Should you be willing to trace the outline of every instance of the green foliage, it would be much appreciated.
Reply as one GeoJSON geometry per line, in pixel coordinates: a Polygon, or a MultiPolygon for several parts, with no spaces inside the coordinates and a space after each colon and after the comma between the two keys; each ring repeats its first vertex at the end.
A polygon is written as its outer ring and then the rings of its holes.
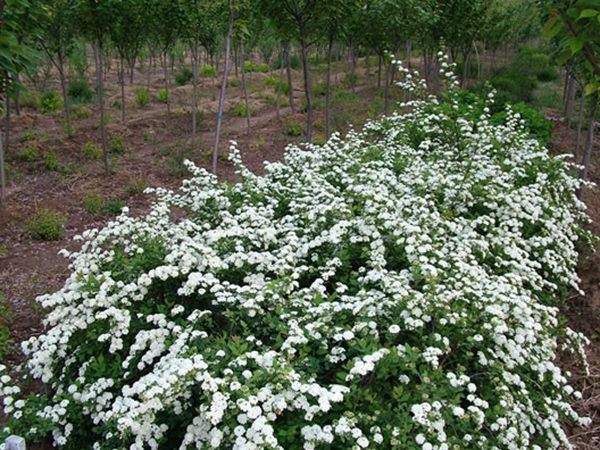
{"type": "Polygon", "coordinates": [[[150,101],[150,95],[148,89],[143,87],[138,87],[140,88],[136,88],[134,93],[135,95],[136,104],[140,107],[144,107],[148,105],[150,101]]]}
{"type": "Polygon", "coordinates": [[[211,65],[204,65],[200,68],[199,73],[201,77],[204,77],[209,78],[213,78],[217,76],[217,72],[215,67],[211,65]]]}
{"type": "Polygon", "coordinates": [[[289,95],[290,87],[288,83],[277,75],[272,75],[264,79],[265,85],[273,89],[274,93],[280,95],[289,95]]]}
{"type": "Polygon", "coordinates": [[[86,79],[82,77],[70,81],[68,88],[68,95],[70,99],[76,102],[83,103],[88,103],[92,101],[94,94],[88,83],[86,79]]]}
{"type": "Polygon", "coordinates": [[[11,343],[10,331],[8,327],[8,322],[11,313],[4,294],[0,290],[0,361],[2,361],[6,356],[9,352],[11,343]]]}
{"type": "Polygon", "coordinates": [[[115,136],[113,137],[112,137],[109,143],[109,149],[110,153],[118,155],[122,155],[126,152],[126,148],[123,137],[121,136],[115,136]]]}
{"type": "Polygon", "coordinates": [[[543,82],[551,81],[555,80],[558,76],[557,70],[553,65],[549,56],[552,51],[529,47],[522,47],[519,51],[512,64],[512,68],[516,71],[523,74],[528,77],[534,77],[543,82]]]}
{"type": "Polygon", "coordinates": [[[191,81],[193,77],[193,73],[192,72],[189,68],[185,67],[175,74],[175,81],[178,86],[182,86],[187,84],[191,81]]]}
{"type": "MultiPolygon", "coordinates": [[[[523,121],[525,126],[533,136],[545,145],[550,142],[552,129],[552,123],[545,118],[543,114],[534,108],[524,103],[517,103],[511,106],[512,110],[520,115],[523,121]]],[[[492,118],[492,122],[496,124],[505,123],[507,118],[507,113],[503,111],[495,114],[492,118]]]]}
{"type": "Polygon", "coordinates": [[[71,114],[73,118],[78,119],[86,119],[92,116],[92,111],[88,107],[81,105],[75,105],[71,110],[71,114]]]}
{"type": "Polygon", "coordinates": [[[120,214],[125,205],[124,201],[118,198],[113,198],[108,200],[104,204],[102,211],[106,214],[111,215],[116,215],[120,214]]]}
{"type": "Polygon", "coordinates": [[[61,239],[64,235],[64,226],[66,222],[65,216],[59,212],[44,208],[37,211],[33,217],[27,222],[26,227],[28,234],[32,239],[42,241],[53,241],[61,239]]]}
{"type": "Polygon", "coordinates": [[[294,119],[287,119],[283,125],[283,130],[286,135],[292,137],[298,137],[302,135],[304,130],[301,123],[294,119]]]}
{"type": "Polygon", "coordinates": [[[35,110],[39,109],[40,105],[40,100],[39,96],[35,91],[27,90],[20,95],[20,103],[22,107],[30,108],[35,110]]]}
{"type": "Polygon", "coordinates": [[[247,115],[252,115],[252,111],[249,107],[248,108],[244,102],[238,102],[232,107],[230,111],[233,116],[238,117],[247,117],[247,115]]]}
{"type": "Polygon", "coordinates": [[[25,162],[33,162],[39,159],[39,155],[40,156],[38,147],[34,145],[29,145],[22,149],[18,154],[18,159],[25,162]]]}
{"type": "Polygon", "coordinates": [[[95,215],[99,214],[103,210],[105,201],[103,197],[99,194],[95,192],[89,192],[84,196],[83,201],[83,205],[85,210],[89,213],[95,215]]]}
{"type": "MultiPolygon", "coordinates": [[[[301,67],[301,61],[298,55],[294,54],[290,56],[290,65],[291,69],[295,70],[299,70],[301,67]]],[[[274,61],[271,67],[275,70],[279,70],[286,67],[283,59],[281,55],[279,55],[274,61]]]]}
{"type": "Polygon", "coordinates": [[[82,153],[85,157],[86,158],[90,160],[99,160],[102,156],[102,149],[96,144],[90,141],[89,141],[84,144],[84,145],[82,149],[82,153]]]}
{"type": "Polygon", "coordinates": [[[244,65],[244,70],[249,73],[254,73],[252,72],[261,73],[266,73],[270,71],[269,65],[264,63],[257,63],[253,61],[245,61],[243,67],[244,65]]]}
{"type": "Polygon", "coordinates": [[[44,165],[47,170],[52,171],[58,171],[60,167],[60,164],[57,155],[54,151],[49,151],[45,154],[44,161],[44,165]]]}
{"type": "Polygon", "coordinates": [[[54,91],[47,91],[42,94],[40,98],[39,108],[42,113],[46,114],[50,114],[55,112],[59,110],[63,107],[63,102],[58,92],[54,91]]]}
{"type": "Polygon", "coordinates": [[[163,103],[167,103],[169,100],[169,93],[166,89],[162,88],[157,91],[157,93],[156,97],[159,102],[163,103]]]}
{"type": "Polygon", "coordinates": [[[147,187],[147,183],[145,179],[141,177],[137,177],[139,178],[134,178],[128,182],[125,188],[126,193],[131,196],[138,195],[142,194],[147,187]]]}

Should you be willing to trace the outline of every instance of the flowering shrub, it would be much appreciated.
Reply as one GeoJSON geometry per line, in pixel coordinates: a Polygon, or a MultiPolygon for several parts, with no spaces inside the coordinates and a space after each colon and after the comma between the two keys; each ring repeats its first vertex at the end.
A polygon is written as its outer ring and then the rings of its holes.
{"type": "MultiPolygon", "coordinates": [[[[518,116],[509,112],[506,124],[492,125],[487,111],[475,122],[461,117],[455,108],[442,108],[434,97],[410,101],[403,111],[342,138],[335,134],[324,146],[289,146],[283,162],[268,164],[261,178],[243,167],[234,143],[230,152],[242,181],[234,185],[219,183],[214,176],[188,162],[192,176],[177,193],[156,188],[157,201],[147,216],[133,219],[125,212],[103,229],[83,232],[81,251],[69,254],[73,271],[62,290],[38,299],[48,311],[46,332],[22,344],[28,357],[21,371],[47,385],[47,394],[24,397],[6,374],[1,380],[6,412],[13,417],[7,430],[34,439],[51,432],[56,444],[70,448],[226,448],[249,449],[377,448],[428,449],[473,448],[550,448],[569,445],[561,424],[567,421],[586,423],[569,405],[578,396],[554,360],[561,347],[581,352],[586,339],[563,326],[556,306],[569,290],[578,288],[576,243],[585,214],[574,193],[580,184],[563,158],[554,158],[522,128],[518,116]],[[173,208],[188,213],[174,220],[173,208]]],[[[424,86],[405,70],[402,84],[416,95],[424,86]]]]}

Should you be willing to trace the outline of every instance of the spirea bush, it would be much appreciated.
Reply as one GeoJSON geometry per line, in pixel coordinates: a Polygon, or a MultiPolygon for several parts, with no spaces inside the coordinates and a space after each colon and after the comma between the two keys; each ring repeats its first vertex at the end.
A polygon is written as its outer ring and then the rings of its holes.
{"type": "MultiPolygon", "coordinates": [[[[70,254],[72,273],[61,290],[38,299],[48,311],[46,332],[22,344],[27,357],[20,371],[47,386],[43,394],[23,396],[7,374],[1,378],[10,432],[21,433],[31,440],[51,433],[56,444],[68,448],[114,449],[118,448],[355,449],[363,448],[436,449],[478,448],[543,449],[569,445],[563,426],[567,422],[586,423],[569,404],[579,396],[555,361],[561,348],[583,353],[584,337],[563,326],[557,306],[569,290],[578,289],[576,240],[581,237],[584,205],[573,194],[580,185],[565,159],[552,157],[522,126],[517,114],[509,113],[505,124],[493,125],[487,111],[475,121],[460,117],[458,108],[441,108],[432,96],[402,105],[401,112],[342,138],[336,134],[324,145],[289,146],[282,162],[268,164],[262,177],[243,167],[235,143],[230,152],[242,180],[236,185],[221,183],[209,172],[187,163],[192,175],[177,192],[156,188],[157,201],[147,216],[135,218],[125,212],[104,228],[83,232],[81,250],[70,254]]],[[[416,99],[423,84],[411,83],[405,70],[403,84],[416,99]]]]}

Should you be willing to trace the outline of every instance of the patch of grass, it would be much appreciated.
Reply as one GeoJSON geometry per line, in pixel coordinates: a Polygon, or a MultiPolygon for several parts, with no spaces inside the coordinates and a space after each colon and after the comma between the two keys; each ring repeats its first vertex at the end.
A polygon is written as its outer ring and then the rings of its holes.
{"type": "Polygon", "coordinates": [[[169,151],[169,156],[167,160],[167,165],[170,176],[178,177],[183,176],[189,173],[183,162],[188,159],[192,156],[192,152],[189,148],[181,149],[175,149],[171,148],[169,151]]]}
{"type": "Polygon", "coordinates": [[[254,73],[252,72],[261,73],[265,73],[269,72],[270,69],[268,64],[262,63],[256,63],[252,61],[245,61],[244,64],[244,70],[249,73],[254,73]]]}
{"type": "Polygon", "coordinates": [[[96,144],[88,140],[84,145],[82,149],[82,153],[86,159],[93,160],[99,160],[102,156],[102,149],[96,144]]]}
{"type": "Polygon", "coordinates": [[[163,103],[167,103],[169,99],[169,92],[165,89],[159,89],[157,92],[156,97],[159,102],[163,103]]]}
{"type": "Polygon", "coordinates": [[[134,93],[135,97],[136,104],[140,107],[144,107],[148,105],[150,101],[150,95],[148,89],[143,87],[138,87],[140,88],[136,88],[134,93]]]}
{"type": "Polygon", "coordinates": [[[240,117],[246,117],[248,114],[252,116],[253,112],[251,108],[249,109],[247,108],[245,103],[241,102],[240,102],[238,103],[237,103],[232,107],[230,111],[233,116],[240,117]]]}
{"type": "Polygon", "coordinates": [[[30,108],[35,110],[39,109],[40,104],[40,100],[39,95],[35,92],[31,91],[27,91],[22,93],[20,97],[20,103],[22,107],[30,108]]]}
{"type": "Polygon", "coordinates": [[[189,68],[185,67],[184,66],[175,76],[175,82],[178,86],[182,86],[187,84],[191,81],[193,77],[193,73],[192,72],[189,68]]]}
{"type": "Polygon", "coordinates": [[[104,198],[99,194],[95,192],[89,192],[84,196],[83,201],[83,206],[86,211],[91,214],[96,215],[102,212],[103,208],[104,208],[105,202],[104,198]]]}
{"type": "Polygon", "coordinates": [[[234,79],[229,80],[229,86],[232,87],[239,87],[241,84],[240,80],[236,78],[232,78],[234,79]]]}
{"type": "Polygon", "coordinates": [[[71,110],[71,114],[73,118],[78,119],[85,119],[91,117],[92,113],[90,109],[90,108],[87,107],[82,105],[75,105],[71,110]]]}
{"type": "Polygon", "coordinates": [[[6,245],[0,243],[0,258],[6,257],[8,254],[8,250],[6,246],[6,245]]]}
{"type": "Polygon", "coordinates": [[[122,199],[117,198],[113,198],[106,201],[103,206],[102,211],[106,214],[112,215],[116,215],[120,214],[125,205],[122,199]]]}
{"type": "Polygon", "coordinates": [[[86,79],[82,77],[73,79],[69,82],[67,94],[70,99],[76,102],[83,103],[88,103],[92,101],[94,94],[88,83],[86,79]]]}
{"type": "Polygon", "coordinates": [[[65,216],[59,212],[44,208],[37,211],[31,219],[27,222],[26,227],[28,234],[32,239],[40,241],[52,241],[61,239],[64,235],[64,226],[66,222],[65,216]]]}
{"type": "Polygon", "coordinates": [[[303,134],[304,128],[301,123],[294,119],[289,119],[284,122],[283,129],[284,133],[288,136],[293,137],[298,137],[303,134]]]}
{"type": "Polygon", "coordinates": [[[39,104],[39,108],[42,113],[46,114],[50,114],[55,112],[59,110],[63,107],[63,102],[58,92],[54,91],[47,91],[41,95],[39,104]]]}
{"type": "Polygon", "coordinates": [[[33,162],[39,159],[40,155],[39,150],[36,145],[29,145],[21,150],[18,154],[18,159],[24,162],[33,162]]]}
{"type": "Polygon", "coordinates": [[[216,77],[217,73],[217,72],[214,66],[210,65],[205,65],[200,68],[199,73],[201,77],[212,78],[216,77]]]}
{"type": "Polygon", "coordinates": [[[46,170],[53,171],[58,171],[60,167],[60,164],[57,156],[55,152],[51,150],[47,152],[44,158],[44,165],[46,169],[46,170]]]}
{"type": "Polygon", "coordinates": [[[110,153],[118,155],[122,155],[126,152],[126,148],[123,137],[121,136],[115,136],[111,138],[109,145],[109,149],[110,153]]]}
{"type": "Polygon", "coordinates": [[[20,141],[22,142],[26,142],[34,140],[36,137],[36,131],[34,130],[26,130],[21,134],[20,141]]]}
{"type": "Polygon", "coordinates": [[[125,190],[127,194],[131,196],[136,195],[141,195],[147,187],[147,183],[145,179],[138,177],[140,178],[135,178],[129,181],[126,186],[125,190]]]}
{"type": "Polygon", "coordinates": [[[10,318],[11,312],[6,301],[4,293],[0,292],[0,361],[2,361],[10,351],[11,339],[10,332],[8,326],[8,321],[10,318]]]}

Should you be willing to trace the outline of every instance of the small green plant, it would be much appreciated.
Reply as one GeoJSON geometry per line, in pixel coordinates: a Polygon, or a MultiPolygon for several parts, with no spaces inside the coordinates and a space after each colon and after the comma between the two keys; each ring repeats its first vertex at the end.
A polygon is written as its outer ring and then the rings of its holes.
{"type": "Polygon", "coordinates": [[[92,160],[97,160],[101,158],[102,156],[102,150],[99,146],[94,143],[90,141],[89,141],[84,144],[84,145],[82,149],[82,153],[85,157],[86,158],[92,160]]]}
{"type": "Polygon", "coordinates": [[[4,359],[9,352],[11,341],[10,332],[8,326],[8,321],[10,317],[11,313],[6,301],[5,295],[0,291],[0,361],[4,359]]]}
{"type": "Polygon", "coordinates": [[[115,136],[111,138],[109,145],[109,149],[110,153],[118,155],[122,155],[125,153],[126,149],[123,137],[121,136],[115,136]]]}
{"type": "Polygon", "coordinates": [[[39,108],[42,113],[46,114],[50,114],[55,112],[59,110],[63,107],[63,103],[61,98],[59,94],[55,91],[47,91],[41,95],[40,100],[39,108]]]}
{"type": "Polygon", "coordinates": [[[60,167],[60,164],[57,156],[55,152],[53,151],[48,151],[45,156],[44,159],[44,165],[47,170],[52,171],[58,171],[60,167]]]}
{"type": "Polygon", "coordinates": [[[288,95],[290,89],[289,84],[278,76],[273,75],[268,77],[264,80],[266,86],[271,87],[276,94],[281,95],[288,95]]]}
{"type": "Polygon", "coordinates": [[[18,154],[18,159],[25,162],[33,162],[39,159],[39,149],[34,145],[30,145],[22,149],[18,154]]]}
{"type": "Polygon", "coordinates": [[[292,119],[288,119],[284,124],[284,129],[283,129],[285,134],[292,137],[298,137],[302,135],[303,131],[303,127],[301,123],[296,120],[292,119]]]}
{"type": "Polygon", "coordinates": [[[184,66],[175,76],[175,81],[178,86],[181,86],[185,85],[191,81],[193,77],[193,73],[192,72],[189,68],[185,67],[184,66]]]}
{"type": "Polygon", "coordinates": [[[34,140],[36,138],[36,134],[35,130],[28,129],[30,130],[26,130],[21,134],[20,141],[22,142],[26,142],[34,140]]]}
{"type": "MultiPolygon", "coordinates": [[[[534,137],[544,144],[548,144],[550,142],[552,130],[552,123],[544,117],[544,115],[536,109],[524,103],[518,103],[511,106],[513,111],[519,114],[524,123],[525,126],[534,137]]],[[[492,118],[492,123],[498,124],[506,122],[507,112],[498,112],[492,118]]]]}
{"type": "Polygon", "coordinates": [[[135,178],[128,182],[125,189],[126,193],[131,196],[135,195],[139,195],[143,193],[147,186],[146,180],[140,177],[139,178],[135,178]]]}
{"type": "Polygon", "coordinates": [[[32,239],[42,241],[52,241],[61,239],[64,235],[64,227],[66,220],[63,214],[49,209],[41,209],[34,214],[34,216],[26,223],[26,228],[29,235],[32,239]]]}
{"type": "Polygon", "coordinates": [[[349,87],[355,86],[356,85],[358,81],[358,77],[356,74],[352,73],[347,73],[344,77],[342,82],[344,86],[349,87]]]}
{"type": "Polygon", "coordinates": [[[27,91],[22,93],[20,97],[20,103],[22,107],[29,108],[36,110],[40,108],[40,99],[37,93],[32,91],[27,91]]]}
{"type": "Polygon", "coordinates": [[[74,128],[70,122],[65,120],[61,121],[61,127],[66,136],[70,138],[74,136],[75,132],[74,128]]]}
{"type": "Polygon", "coordinates": [[[105,205],[105,201],[103,197],[99,193],[93,192],[89,192],[84,196],[83,200],[83,204],[84,208],[87,212],[91,214],[96,215],[102,212],[105,205]]]}
{"type": "Polygon", "coordinates": [[[239,117],[245,117],[249,114],[252,115],[252,109],[247,107],[245,103],[241,102],[239,102],[234,105],[231,110],[231,114],[234,116],[239,117]]]}
{"type": "Polygon", "coordinates": [[[239,87],[241,84],[240,80],[236,78],[232,78],[234,79],[229,80],[229,86],[232,87],[239,87]]]}
{"type": "Polygon", "coordinates": [[[157,100],[162,103],[167,103],[169,99],[169,92],[165,89],[159,89],[156,96],[157,100]]]}
{"type": "Polygon", "coordinates": [[[243,66],[245,71],[250,73],[254,72],[261,73],[265,73],[269,72],[270,69],[268,64],[262,63],[256,63],[252,61],[245,61],[243,66]]]}
{"type": "Polygon", "coordinates": [[[120,214],[125,205],[122,199],[114,198],[106,201],[102,209],[105,214],[114,215],[120,214]]]}
{"type": "Polygon", "coordinates": [[[72,108],[71,113],[73,118],[78,119],[85,119],[90,117],[92,113],[91,112],[90,108],[87,107],[82,105],[77,105],[72,108]]]}
{"type": "Polygon", "coordinates": [[[68,95],[70,99],[76,102],[83,103],[88,103],[92,101],[94,94],[88,83],[86,79],[82,77],[79,77],[72,80],[71,81],[68,86],[68,95]]]}
{"type": "Polygon", "coordinates": [[[150,101],[150,95],[148,89],[147,89],[143,87],[139,87],[141,88],[136,88],[134,93],[135,95],[136,104],[140,107],[144,107],[148,105],[150,101]]]}
{"type": "Polygon", "coordinates": [[[214,66],[210,65],[205,65],[200,68],[199,74],[200,72],[200,76],[208,78],[212,78],[216,77],[217,73],[216,69],[214,66]]]}

